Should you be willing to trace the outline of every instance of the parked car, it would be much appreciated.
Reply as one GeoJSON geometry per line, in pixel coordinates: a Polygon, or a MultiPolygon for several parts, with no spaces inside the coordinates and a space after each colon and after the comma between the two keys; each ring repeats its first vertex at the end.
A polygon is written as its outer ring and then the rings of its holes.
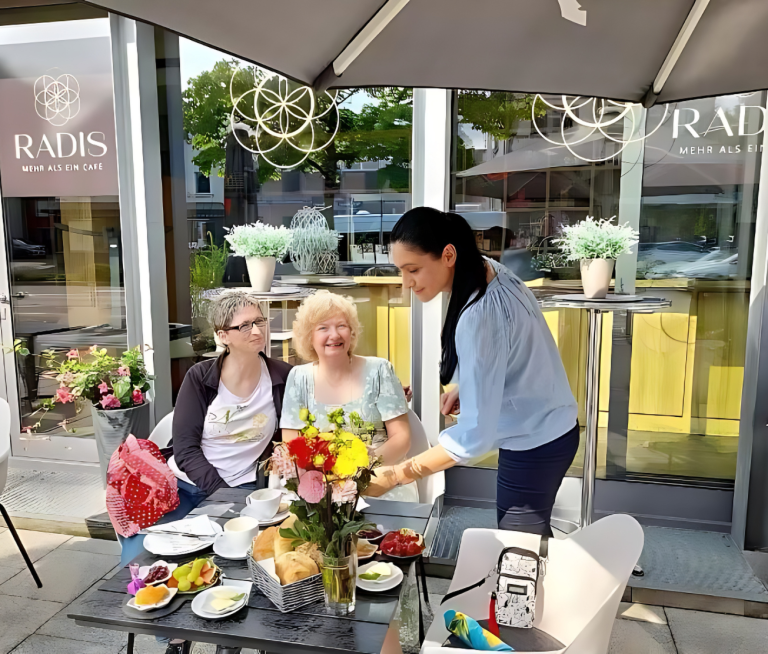
{"type": "Polygon", "coordinates": [[[12,238],[12,252],[15,259],[34,257],[42,257],[46,254],[44,246],[31,244],[17,238],[12,238]]]}

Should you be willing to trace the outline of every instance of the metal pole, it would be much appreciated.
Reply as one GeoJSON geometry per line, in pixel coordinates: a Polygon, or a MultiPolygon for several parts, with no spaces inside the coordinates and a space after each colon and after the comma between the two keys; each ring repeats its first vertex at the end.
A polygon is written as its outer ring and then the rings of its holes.
{"type": "Polygon", "coordinates": [[[596,468],[599,407],[600,360],[602,339],[602,310],[588,308],[588,346],[586,370],[586,416],[581,515],[580,526],[584,527],[592,523],[592,518],[596,468]]]}

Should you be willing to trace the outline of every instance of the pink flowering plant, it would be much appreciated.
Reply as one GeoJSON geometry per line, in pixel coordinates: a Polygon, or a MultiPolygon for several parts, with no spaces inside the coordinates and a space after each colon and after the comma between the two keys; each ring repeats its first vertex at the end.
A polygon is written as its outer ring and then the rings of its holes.
{"type": "Polygon", "coordinates": [[[291,528],[279,530],[281,536],[299,541],[315,543],[322,553],[330,557],[346,556],[354,534],[368,524],[356,510],[358,497],[369,485],[375,469],[382,461],[370,452],[365,436],[351,432],[353,425],[348,425],[343,409],[335,409],[327,415],[332,428],[324,433],[314,426],[315,418],[306,408],[301,408],[300,419],[306,424],[297,437],[287,443],[276,443],[269,463],[270,469],[286,481],[286,488],[297,493],[299,499],[293,502],[290,510],[298,517],[291,528]]]}
{"type": "Polygon", "coordinates": [[[58,404],[74,403],[80,412],[79,402],[87,399],[98,409],[105,410],[126,409],[142,405],[146,402],[146,393],[150,388],[150,381],[154,378],[147,372],[142,353],[138,347],[124,352],[119,359],[108,354],[106,349],[94,345],[84,352],[72,348],[65,353],[48,350],[42,353],[46,369],[42,376],[49,379],[55,379],[59,384],[54,396],[43,401],[35,413],[42,412],[36,424],[23,428],[29,433],[39,427],[43,416],[58,404]]]}

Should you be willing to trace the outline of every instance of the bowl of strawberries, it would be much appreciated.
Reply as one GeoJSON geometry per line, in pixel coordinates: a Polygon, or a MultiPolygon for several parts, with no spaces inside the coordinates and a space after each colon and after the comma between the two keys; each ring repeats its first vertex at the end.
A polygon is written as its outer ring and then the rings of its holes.
{"type": "Polygon", "coordinates": [[[416,558],[422,554],[425,548],[423,536],[410,529],[404,528],[402,529],[388,532],[381,541],[380,550],[383,554],[391,558],[399,560],[404,560],[416,558]]]}

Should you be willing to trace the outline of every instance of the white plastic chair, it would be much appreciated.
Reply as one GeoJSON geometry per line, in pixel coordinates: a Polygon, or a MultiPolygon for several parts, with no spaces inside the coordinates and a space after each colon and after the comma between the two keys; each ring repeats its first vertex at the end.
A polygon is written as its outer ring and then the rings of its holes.
{"type": "MultiPolygon", "coordinates": [[[[617,514],[606,517],[562,540],[550,539],[548,560],[545,567],[546,572],[538,589],[534,626],[560,641],[564,646],[557,654],[606,654],[618,606],[631,573],[641,554],[644,538],[642,529],[636,520],[630,516],[617,514]]],[[[535,535],[512,531],[468,529],[463,534],[455,572],[449,591],[458,590],[480,580],[496,565],[499,554],[504,547],[515,546],[538,551],[540,538],[535,535]]],[[[476,619],[486,619],[488,611],[490,591],[495,587],[496,575],[492,575],[484,585],[450,599],[438,609],[421,649],[421,654],[454,654],[474,651],[452,648],[442,652],[442,645],[449,635],[442,614],[451,608],[476,619]]],[[[526,654],[519,649],[515,654],[526,654]]]]}
{"type": "MultiPolygon", "coordinates": [[[[416,482],[419,493],[419,499],[421,503],[434,504],[437,498],[445,493],[445,473],[441,471],[416,482]]],[[[406,457],[409,458],[428,450],[432,447],[429,441],[423,426],[418,417],[412,410],[408,410],[408,418],[410,431],[411,445],[406,457]]]]}
{"type": "Polygon", "coordinates": [[[172,437],[172,426],[174,411],[171,411],[158,422],[149,437],[149,440],[156,444],[160,448],[167,447],[172,437]]]}
{"type": "MultiPolygon", "coordinates": [[[[3,494],[7,480],[10,454],[10,446],[11,412],[8,403],[4,399],[0,398],[0,497],[3,494]]],[[[27,566],[35,581],[38,588],[42,588],[43,585],[19,537],[8,513],[4,506],[0,502],[0,512],[27,566]]]]}

